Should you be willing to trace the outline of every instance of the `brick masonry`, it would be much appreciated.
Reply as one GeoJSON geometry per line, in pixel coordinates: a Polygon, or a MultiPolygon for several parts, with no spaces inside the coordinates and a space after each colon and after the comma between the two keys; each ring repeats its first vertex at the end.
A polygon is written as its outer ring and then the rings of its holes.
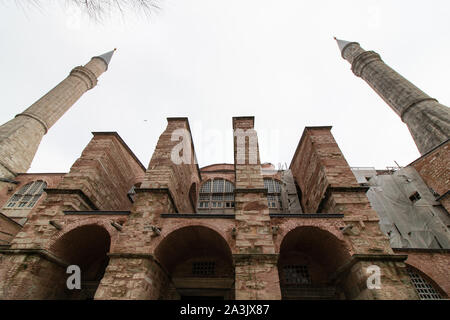
{"type": "Polygon", "coordinates": [[[448,141],[440,145],[413,162],[410,166],[414,167],[427,185],[440,195],[439,200],[442,205],[449,213],[450,211],[450,194],[449,190],[450,182],[450,142],[448,141]]]}
{"type": "MultiPolygon", "coordinates": [[[[331,127],[306,127],[290,165],[290,200],[301,200],[301,212],[283,211],[275,214],[270,210],[263,178],[270,177],[283,182],[282,173],[269,174],[262,172],[270,165],[261,164],[253,117],[235,117],[232,121],[234,132],[234,163],[211,165],[200,170],[195,160],[195,151],[187,118],[168,118],[167,128],[161,134],[147,169],[142,165],[118,134],[113,132],[97,132],[68,172],[63,174],[19,174],[27,170],[42,136],[85,91],[93,87],[107,66],[101,58],[93,58],[86,66],[74,68],[69,77],[23,113],[0,128],[2,151],[0,155],[0,202],[2,206],[0,218],[0,299],[177,299],[187,296],[208,296],[230,299],[298,299],[308,297],[342,299],[418,299],[405,267],[409,264],[425,274],[448,296],[448,253],[394,251],[379,227],[379,219],[366,197],[367,188],[360,186],[331,133],[331,127]],[[212,178],[223,178],[235,184],[234,208],[224,212],[197,212],[196,200],[202,183],[212,178]],[[33,208],[25,211],[4,209],[8,200],[23,184],[43,179],[48,185],[45,193],[33,208]],[[66,288],[66,267],[73,264],[82,266],[83,291],[73,292],[66,288]],[[290,286],[289,271],[292,266],[308,267],[310,283],[304,287],[290,286]],[[381,273],[381,289],[367,288],[368,270],[376,265],[381,273]],[[195,264],[200,266],[199,273],[195,273],[195,264]]],[[[407,123],[421,151],[442,138],[419,127],[414,114],[423,109],[425,113],[435,102],[408,85],[396,88],[398,96],[388,97],[382,82],[394,81],[398,75],[386,67],[375,53],[368,53],[353,43],[343,53],[352,64],[354,72],[370,82],[407,123]],[[402,95],[402,88],[412,95],[402,95]]],[[[448,177],[442,174],[448,166],[448,145],[444,144],[412,163],[427,184],[443,195],[448,191],[448,177]]],[[[437,107],[436,117],[442,116],[442,107],[437,107]]],[[[445,208],[447,197],[440,199],[445,208]]],[[[435,121],[441,129],[446,127],[435,121]]]]}

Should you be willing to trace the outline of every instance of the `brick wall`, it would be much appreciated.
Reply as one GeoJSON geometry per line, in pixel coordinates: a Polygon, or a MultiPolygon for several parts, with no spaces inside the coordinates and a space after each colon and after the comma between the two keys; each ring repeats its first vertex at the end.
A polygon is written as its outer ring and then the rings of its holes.
{"type": "Polygon", "coordinates": [[[422,272],[431,283],[440,289],[441,293],[443,293],[446,298],[450,297],[450,278],[449,274],[450,258],[450,252],[447,250],[443,251],[435,250],[431,251],[423,250],[394,249],[397,254],[407,254],[408,256],[406,264],[410,265],[422,272]]]}
{"type": "Polygon", "coordinates": [[[445,194],[449,191],[450,181],[450,141],[447,142],[434,149],[430,152],[425,154],[421,157],[410,164],[410,166],[414,167],[427,185],[443,197],[440,200],[441,204],[445,207],[448,212],[450,212],[450,194],[445,194]]]}

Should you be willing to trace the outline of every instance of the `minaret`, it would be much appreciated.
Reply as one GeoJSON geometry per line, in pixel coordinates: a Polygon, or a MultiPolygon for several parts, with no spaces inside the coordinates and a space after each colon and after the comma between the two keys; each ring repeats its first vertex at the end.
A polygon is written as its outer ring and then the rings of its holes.
{"type": "Polygon", "coordinates": [[[382,61],[380,55],[373,51],[366,51],[360,47],[359,43],[340,40],[335,38],[341,52],[343,58],[347,60],[351,65],[351,69],[355,75],[365,80],[378,94],[400,117],[403,122],[406,123],[419,151],[422,155],[450,138],[450,109],[440,103],[435,99],[429,96],[395,71],[382,61]]]}
{"type": "Polygon", "coordinates": [[[94,57],[84,66],[75,67],[65,79],[27,109],[8,122],[0,126],[0,178],[12,179],[19,173],[27,172],[35,155],[42,138],[54,124],[85,92],[91,89],[97,84],[97,80],[100,75],[107,70],[109,64],[115,49],[114,50],[99,56],[94,57]]]}

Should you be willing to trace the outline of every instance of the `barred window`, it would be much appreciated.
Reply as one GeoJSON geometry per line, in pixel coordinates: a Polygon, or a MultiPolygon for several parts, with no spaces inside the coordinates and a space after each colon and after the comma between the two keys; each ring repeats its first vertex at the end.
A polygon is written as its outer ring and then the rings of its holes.
{"type": "Polygon", "coordinates": [[[307,266],[303,265],[287,265],[283,267],[284,281],[286,285],[291,285],[295,286],[300,285],[307,285],[311,284],[311,281],[309,273],[307,266]]]}
{"type": "Polygon", "coordinates": [[[24,186],[12,196],[4,208],[32,208],[36,204],[43,192],[47,185],[44,181],[35,181],[28,184],[24,186]]]}
{"type": "Polygon", "coordinates": [[[211,276],[215,274],[215,262],[207,261],[205,262],[194,262],[192,265],[192,274],[198,276],[211,276]]]}
{"type": "Polygon", "coordinates": [[[418,273],[413,270],[412,268],[408,267],[407,269],[413,285],[421,300],[438,300],[443,299],[440,293],[426,280],[418,273]]]}
{"type": "Polygon", "coordinates": [[[198,205],[198,209],[221,209],[234,208],[234,185],[230,182],[224,179],[213,179],[205,182],[200,189],[198,205]]]}
{"type": "Polygon", "coordinates": [[[281,192],[281,183],[277,180],[275,180],[271,178],[264,178],[264,186],[268,191],[267,200],[268,198],[268,207],[271,208],[278,209],[282,209],[281,192]]]}

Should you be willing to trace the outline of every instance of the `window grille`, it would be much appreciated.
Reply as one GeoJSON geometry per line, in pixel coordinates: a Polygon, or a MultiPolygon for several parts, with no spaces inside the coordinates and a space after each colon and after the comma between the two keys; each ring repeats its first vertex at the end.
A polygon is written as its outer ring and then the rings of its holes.
{"type": "Polygon", "coordinates": [[[287,265],[283,267],[284,281],[286,285],[290,285],[295,286],[300,285],[310,285],[311,281],[309,273],[307,266],[303,265],[287,265]]]}
{"type": "Polygon", "coordinates": [[[199,195],[198,208],[201,209],[213,209],[234,208],[234,185],[230,182],[224,179],[215,179],[206,181],[201,187],[199,195]]]}
{"type": "Polygon", "coordinates": [[[413,285],[421,300],[438,300],[443,299],[440,293],[434,289],[434,287],[418,273],[416,272],[412,269],[408,267],[407,269],[413,285]]]}
{"type": "Polygon", "coordinates": [[[267,200],[268,198],[268,207],[271,208],[278,209],[282,209],[281,192],[281,184],[279,181],[269,178],[264,178],[264,186],[268,191],[267,200]]]}
{"type": "Polygon", "coordinates": [[[24,186],[12,196],[4,208],[32,208],[36,204],[43,192],[47,185],[44,181],[34,181],[24,186]]]}
{"type": "Polygon", "coordinates": [[[215,262],[208,261],[205,261],[201,262],[194,262],[192,265],[192,273],[193,275],[202,276],[210,276],[215,274],[215,262]]]}

